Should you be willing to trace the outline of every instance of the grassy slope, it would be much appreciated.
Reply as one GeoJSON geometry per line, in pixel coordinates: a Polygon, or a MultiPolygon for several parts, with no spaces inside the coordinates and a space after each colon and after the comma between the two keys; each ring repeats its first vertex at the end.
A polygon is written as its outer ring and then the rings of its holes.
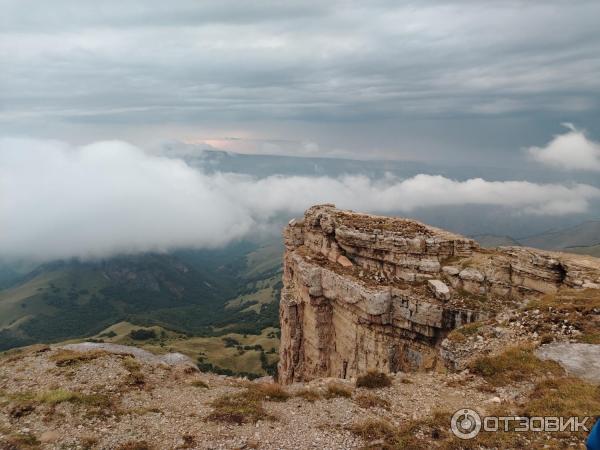
{"type": "MultiPolygon", "coordinates": [[[[137,346],[158,354],[170,352],[181,352],[196,361],[201,356],[208,362],[221,368],[229,369],[235,372],[247,372],[265,376],[260,360],[260,351],[252,350],[245,350],[242,355],[235,347],[226,347],[226,339],[235,339],[241,346],[250,346],[261,345],[266,352],[273,350],[278,351],[279,341],[276,328],[271,327],[263,329],[260,335],[244,335],[236,333],[228,333],[221,336],[207,337],[191,337],[156,326],[148,327],[143,327],[126,322],[118,322],[92,337],[105,342],[127,345],[137,346]],[[145,341],[135,340],[129,336],[130,331],[140,329],[153,330],[158,338],[145,341]]],[[[266,353],[270,363],[276,361],[277,353],[266,353]]]]}
{"type": "Polygon", "coordinates": [[[179,351],[196,359],[200,356],[213,365],[236,372],[264,373],[260,360],[261,352],[254,350],[239,351],[234,347],[226,347],[222,337],[231,337],[244,346],[262,345],[269,364],[277,358],[268,351],[279,346],[271,326],[276,325],[282,249],[278,238],[259,246],[243,243],[224,250],[198,251],[184,251],[171,255],[150,255],[112,260],[96,264],[56,264],[38,271],[20,285],[0,292],[0,350],[36,342],[52,342],[81,339],[92,336],[97,337],[108,329],[118,335],[113,339],[101,338],[105,340],[146,347],[153,351],[179,351]],[[165,336],[160,342],[137,342],[127,337],[130,331],[146,326],[165,336]],[[145,287],[144,282],[151,287],[159,286],[158,290],[145,287]],[[117,282],[121,274],[125,281],[117,282]],[[181,270],[182,263],[188,270],[181,270]]]}

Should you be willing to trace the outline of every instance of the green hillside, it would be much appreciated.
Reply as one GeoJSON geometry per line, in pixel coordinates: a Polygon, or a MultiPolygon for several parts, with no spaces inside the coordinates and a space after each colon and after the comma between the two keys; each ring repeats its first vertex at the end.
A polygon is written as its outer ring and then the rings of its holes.
{"type": "Polygon", "coordinates": [[[69,261],[43,265],[24,277],[10,288],[0,291],[0,350],[41,342],[55,342],[92,336],[112,325],[124,321],[140,326],[157,326],[189,336],[204,337],[217,336],[226,333],[259,334],[267,327],[277,326],[281,250],[278,244],[267,242],[260,244],[243,242],[218,250],[189,250],[166,254],[150,254],[118,257],[96,262],[69,261]]]}

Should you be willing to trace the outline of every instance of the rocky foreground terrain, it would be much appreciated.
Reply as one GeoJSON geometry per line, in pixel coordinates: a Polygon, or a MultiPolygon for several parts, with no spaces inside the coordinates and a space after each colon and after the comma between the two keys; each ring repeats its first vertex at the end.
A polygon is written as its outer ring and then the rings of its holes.
{"type": "Polygon", "coordinates": [[[516,431],[513,425],[496,433],[483,431],[470,440],[456,438],[450,428],[452,413],[469,407],[483,416],[558,417],[589,417],[589,427],[600,412],[600,259],[514,247],[485,250],[469,239],[405,219],[392,219],[340,211],[329,205],[309,209],[302,220],[292,222],[285,231],[284,281],[280,313],[282,334],[278,383],[269,378],[252,381],[200,372],[190,359],[178,354],[156,355],[130,347],[98,343],[27,347],[0,354],[0,449],[233,449],[237,448],[296,449],[396,448],[427,449],[584,448],[585,431],[516,431]]]}

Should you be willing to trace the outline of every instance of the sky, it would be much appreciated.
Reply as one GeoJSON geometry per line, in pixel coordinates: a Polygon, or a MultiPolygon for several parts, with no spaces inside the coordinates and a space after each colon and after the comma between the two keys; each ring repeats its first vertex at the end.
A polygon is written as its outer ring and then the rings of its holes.
{"type": "Polygon", "coordinates": [[[0,0],[0,130],[3,136],[61,140],[77,146],[104,140],[120,140],[146,148],[160,146],[162,142],[173,140],[248,153],[420,160],[508,167],[533,163],[526,148],[543,146],[565,130],[561,123],[571,123],[593,141],[600,140],[600,34],[598,1],[385,1],[286,1],[105,0],[98,2],[75,0],[0,0]]]}
{"type": "Polygon", "coordinates": [[[338,1],[246,1],[138,0],[68,1],[0,0],[0,258],[46,261],[63,258],[103,258],[114,254],[221,246],[263,231],[279,234],[284,219],[298,215],[314,203],[330,203],[361,211],[415,216],[428,209],[431,218],[454,215],[469,226],[496,223],[497,232],[509,233],[504,225],[526,224],[530,231],[598,217],[600,210],[600,11],[599,1],[338,1]],[[363,175],[282,176],[275,173],[263,177],[208,171],[187,164],[180,154],[168,156],[160,150],[173,141],[193,153],[207,147],[243,153],[420,161],[450,166],[495,168],[494,180],[485,180],[474,173],[457,180],[441,173],[419,173],[401,178],[391,175],[376,180],[363,175]],[[515,168],[561,174],[547,182],[515,176],[515,168]]]}

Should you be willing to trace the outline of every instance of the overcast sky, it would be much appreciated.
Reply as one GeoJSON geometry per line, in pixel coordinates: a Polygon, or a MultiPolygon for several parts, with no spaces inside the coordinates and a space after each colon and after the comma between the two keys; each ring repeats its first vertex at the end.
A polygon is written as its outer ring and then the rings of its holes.
{"type": "Polygon", "coordinates": [[[540,155],[525,149],[544,146],[565,129],[560,123],[570,122],[590,140],[600,140],[600,1],[422,1],[418,2],[268,1],[123,0],[81,1],[0,0],[0,126],[2,135],[57,139],[78,145],[105,139],[119,139],[145,147],[169,140],[206,143],[216,147],[245,152],[469,162],[504,165],[529,163],[540,155]]]}

